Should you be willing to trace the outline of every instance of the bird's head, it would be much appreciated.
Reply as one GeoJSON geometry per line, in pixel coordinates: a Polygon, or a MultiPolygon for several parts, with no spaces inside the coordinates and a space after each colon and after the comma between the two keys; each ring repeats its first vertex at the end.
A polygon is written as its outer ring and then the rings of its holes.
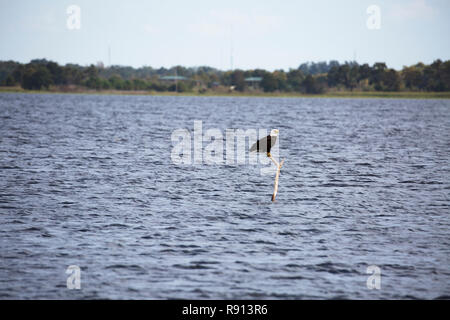
{"type": "Polygon", "coordinates": [[[278,136],[279,132],[279,130],[277,129],[272,129],[270,133],[270,136],[276,136],[274,137],[278,136]]]}

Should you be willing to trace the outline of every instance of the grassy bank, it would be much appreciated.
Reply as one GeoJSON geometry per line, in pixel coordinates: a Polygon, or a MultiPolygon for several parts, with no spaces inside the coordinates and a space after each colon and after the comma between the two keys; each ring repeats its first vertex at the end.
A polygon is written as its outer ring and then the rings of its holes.
{"type": "Polygon", "coordinates": [[[211,97],[215,96],[226,97],[257,97],[304,98],[381,98],[414,99],[450,99],[450,92],[378,92],[348,91],[330,92],[322,94],[318,94],[314,95],[288,92],[277,92],[273,93],[259,92],[223,92],[207,91],[206,93],[190,92],[177,93],[173,92],[138,91],[106,90],[101,90],[79,89],[67,91],[59,90],[55,87],[48,90],[25,90],[20,87],[0,87],[0,92],[21,93],[50,94],[54,93],[59,94],[92,94],[115,95],[140,95],[163,96],[206,96],[211,97]]]}

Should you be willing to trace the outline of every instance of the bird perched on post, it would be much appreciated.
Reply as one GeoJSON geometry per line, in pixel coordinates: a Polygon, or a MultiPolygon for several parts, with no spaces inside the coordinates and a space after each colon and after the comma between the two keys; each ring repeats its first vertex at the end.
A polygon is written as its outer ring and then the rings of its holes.
{"type": "Polygon", "coordinates": [[[278,129],[272,129],[269,135],[259,140],[254,144],[252,146],[250,149],[250,152],[257,152],[266,153],[269,158],[271,157],[270,151],[273,146],[275,145],[279,131],[278,129]]]}

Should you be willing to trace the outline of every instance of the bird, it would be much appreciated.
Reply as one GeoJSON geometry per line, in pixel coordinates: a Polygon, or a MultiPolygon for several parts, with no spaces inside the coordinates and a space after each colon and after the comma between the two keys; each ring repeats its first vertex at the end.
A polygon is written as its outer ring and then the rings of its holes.
{"type": "Polygon", "coordinates": [[[250,149],[250,152],[259,152],[263,153],[265,152],[270,159],[271,156],[270,151],[273,146],[275,145],[279,131],[278,129],[272,129],[269,135],[259,140],[254,144],[252,146],[250,149]]]}

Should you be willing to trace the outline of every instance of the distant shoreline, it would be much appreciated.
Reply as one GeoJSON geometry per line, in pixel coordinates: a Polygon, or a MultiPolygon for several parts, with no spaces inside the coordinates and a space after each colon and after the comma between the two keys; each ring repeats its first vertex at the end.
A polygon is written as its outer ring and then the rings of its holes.
{"type": "Polygon", "coordinates": [[[49,89],[51,90],[25,90],[19,87],[8,87],[0,86],[0,93],[13,93],[36,94],[80,94],[103,95],[130,95],[153,96],[186,96],[209,97],[259,97],[282,98],[370,98],[374,99],[379,98],[402,99],[450,99],[450,92],[396,92],[352,91],[345,91],[331,92],[320,94],[309,94],[278,92],[273,93],[257,92],[238,92],[234,91],[229,93],[212,91],[204,93],[192,92],[184,92],[180,93],[170,92],[144,91],[105,90],[93,90],[89,89],[81,90],[68,91],[49,89]]]}

